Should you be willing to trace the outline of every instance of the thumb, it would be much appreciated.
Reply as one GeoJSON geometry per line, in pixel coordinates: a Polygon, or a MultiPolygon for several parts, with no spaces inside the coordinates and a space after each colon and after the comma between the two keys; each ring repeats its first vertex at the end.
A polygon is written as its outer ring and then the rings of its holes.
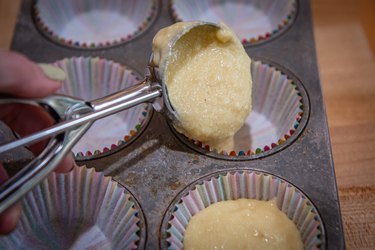
{"type": "Polygon", "coordinates": [[[60,83],[50,79],[45,76],[41,68],[21,54],[15,52],[11,52],[3,50],[0,50],[0,93],[3,93],[20,97],[31,98],[37,98],[46,96],[53,93],[60,87],[60,83]]]}

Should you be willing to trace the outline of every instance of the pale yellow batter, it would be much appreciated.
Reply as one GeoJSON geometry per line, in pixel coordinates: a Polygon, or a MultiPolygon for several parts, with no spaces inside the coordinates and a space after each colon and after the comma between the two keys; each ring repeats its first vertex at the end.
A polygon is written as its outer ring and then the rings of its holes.
{"type": "Polygon", "coordinates": [[[185,250],[214,249],[234,249],[238,250],[247,249],[284,249],[288,250],[299,249],[303,249],[303,244],[298,230],[293,222],[282,212],[278,208],[274,200],[268,202],[249,199],[238,199],[240,200],[218,202],[209,206],[193,216],[188,225],[183,241],[185,250]]]}
{"type": "Polygon", "coordinates": [[[241,43],[232,31],[222,23],[219,28],[213,27],[199,26],[186,33],[174,45],[175,37],[195,22],[181,22],[160,30],[156,35],[153,42],[154,64],[159,65],[163,80],[167,87],[170,102],[178,114],[178,121],[174,121],[174,127],[188,137],[205,143],[219,150],[233,150],[233,136],[243,125],[251,110],[251,94],[252,82],[250,72],[250,60],[241,43]]]}

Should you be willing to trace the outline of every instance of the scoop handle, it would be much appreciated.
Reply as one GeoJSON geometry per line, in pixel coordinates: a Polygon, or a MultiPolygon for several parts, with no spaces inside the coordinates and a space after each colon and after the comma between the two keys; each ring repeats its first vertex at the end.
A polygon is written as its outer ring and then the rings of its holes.
{"type": "Polygon", "coordinates": [[[161,88],[158,84],[154,84],[147,78],[138,84],[104,97],[88,102],[88,103],[95,111],[99,111],[107,109],[114,107],[118,105],[122,105],[126,108],[128,105],[135,106],[131,104],[137,99],[141,97],[142,100],[144,100],[143,102],[149,101],[161,95],[161,88]]]}
{"type": "Polygon", "coordinates": [[[121,111],[142,103],[153,100],[158,97],[162,96],[162,89],[160,85],[152,82],[147,77],[144,81],[134,86],[110,95],[87,103],[87,105],[92,107],[93,111],[82,114],[78,114],[72,119],[60,122],[55,125],[28,136],[22,138],[5,144],[0,144],[0,154],[21,146],[29,145],[50,137],[60,134],[70,129],[75,128],[88,122],[94,121],[121,111]]]}
{"type": "Polygon", "coordinates": [[[89,122],[76,129],[70,131],[64,134],[64,137],[55,137],[50,140],[44,151],[25,166],[15,175],[0,186],[0,213],[3,212],[20,199],[28,192],[31,190],[51,172],[55,169],[65,156],[78,141],[81,137],[88,129],[93,122],[89,122]]]}

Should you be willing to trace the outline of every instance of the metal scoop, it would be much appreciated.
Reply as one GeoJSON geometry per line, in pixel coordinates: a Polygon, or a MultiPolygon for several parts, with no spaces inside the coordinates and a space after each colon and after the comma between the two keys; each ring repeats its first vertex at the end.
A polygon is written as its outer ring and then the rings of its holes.
{"type": "MultiPolygon", "coordinates": [[[[0,186],[0,213],[2,212],[22,197],[49,174],[55,168],[89,128],[94,121],[132,107],[141,103],[148,102],[154,102],[159,97],[163,97],[163,109],[154,104],[154,108],[165,115],[172,120],[178,120],[178,114],[173,108],[169,101],[167,89],[165,83],[162,81],[164,74],[153,62],[153,55],[151,55],[148,68],[150,73],[142,82],[134,86],[105,97],[98,99],[89,102],[75,98],[61,95],[54,95],[41,99],[32,100],[12,98],[4,98],[0,99],[0,104],[20,103],[41,106],[54,117],[58,123],[55,125],[23,138],[0,145],[0,154],[4,153],[17,147],[29,145],[48,138],[51,138],[43,152],[35,158],[13,177],[0,186]]],[[[219,28],[216,24],[201,22],[193,22],[174,37],[169,46],[169,52],[171,53],[172,49],[178,40],[193,29],[210,26],[211,27],[219,28]]]]}

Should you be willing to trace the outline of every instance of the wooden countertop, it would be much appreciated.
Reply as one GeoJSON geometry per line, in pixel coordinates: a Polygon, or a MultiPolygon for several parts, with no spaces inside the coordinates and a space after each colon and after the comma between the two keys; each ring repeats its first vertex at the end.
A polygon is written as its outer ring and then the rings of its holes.
{"type": "MultiPolygon", "coordinates": [[[[341,209],[345,233],[347,249],[375,249],[375,215],[373,211],[375,204],[375,82],[375,63],[374,59],[375,43],[375,0],[312,0],[315,36],[319,67],[331,138],[337,182],[339,189],[341,209]]],[[[14,25],[20,0],[0,1],[0,48],[8,48],[10,44],[14,25]]]]}
{"type": "MultiPolygon", "coordinates": [[[[348,17],[346,10],[352,6],[351,1],[334,1],[313,1],[314,25],[317,53],[320,73],[328,119],[334,157],[337,180],[339,187],[344,187],[360,185],[375,185],[375,167],[375,101],[373,97],[375,93],[375,82],[373,74],[375,73],[375,62],[365,28],[359,18],[348,17]],[[342,2],[347,6],[336,9],[342,2]]],[[[351,16],[357,11],[354,5],[351,16]]],[[[375,18],[373,24],[375,25],[375,18]]]]}
{"type": "Polygon", "coordinates": [[[337,182],[339,190],[341,210],[344,226],[347,249],[375,249],[375,243],[375,121],[375,63],[374,59],[375,45],[375,1],[367,0],[316,0],[312,2],[314,18],[314,28],[319,67],[330,132],[337,182]]]}

